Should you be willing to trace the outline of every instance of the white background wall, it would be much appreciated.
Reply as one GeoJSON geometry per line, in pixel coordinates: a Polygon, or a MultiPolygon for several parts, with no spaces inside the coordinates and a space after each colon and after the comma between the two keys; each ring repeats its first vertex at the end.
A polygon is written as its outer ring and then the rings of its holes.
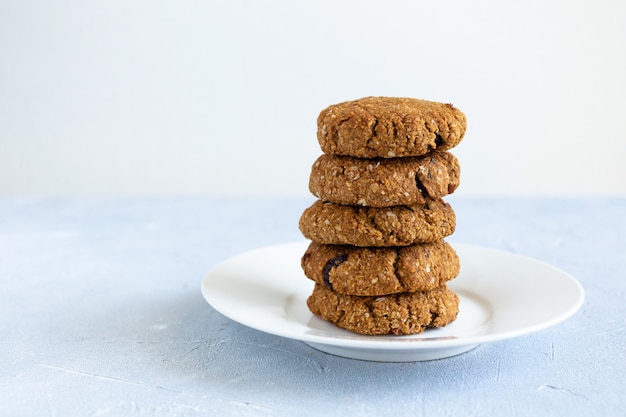
{"type": "Polygon", "coordinates": [[[370,95],[408,96],[453,103],[468,115],[468,133],[455,152],[462,166],[461,194],[626,194],[626,2],[618,0],[444,1],[328,1],[162,1],[140,0],[98,1],[36,1],[0,0],[0,193],[196,193],[235,194],[254,193],[306,195],[310,166],[320,153],[315,134],[316,114],[329,104],[370,95]]]}

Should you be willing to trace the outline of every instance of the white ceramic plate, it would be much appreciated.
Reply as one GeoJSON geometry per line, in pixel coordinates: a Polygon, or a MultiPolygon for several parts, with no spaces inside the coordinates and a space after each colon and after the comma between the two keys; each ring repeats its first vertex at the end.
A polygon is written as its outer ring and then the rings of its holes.
{"type": "Polygon", "coordinates": [[[463,353],[481,344],[525,335],[555,325],[573,315],[581,306],[584,300],[584,289],[574,278],[559,269],[530,258],[496,250],[458,244],[453,244],[461,260],[461,274],[447,285],[460,296],[459,314],[456,321],[444,328],[427,330],[421,334],[405,336],[363,336],[341,329],[312,315],[305,303],[313,288],[313,282],[305,277],[300,266],[300,259],[309,243],[304,241],[261,248],[235,256],[217,265],[202,282],[202,295],[213,308],[236,322],[267,333],[302,341],[319,350],[340,356],[363,360],[397,362],[439,359],[463,353]]]}

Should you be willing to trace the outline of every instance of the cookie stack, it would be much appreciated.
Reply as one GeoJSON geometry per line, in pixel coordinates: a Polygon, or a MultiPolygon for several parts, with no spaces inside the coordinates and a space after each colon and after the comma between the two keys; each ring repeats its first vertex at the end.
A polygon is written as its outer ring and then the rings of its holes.
{"type": "Polygon", "coordinates": [[[456,320],[460,298],[445,285],[459,274],[460,264],[456,251],[443,239],[453,233],[456,225],[454,210],[441,198],[455,191],[459,183],[459,161],[447,151],[462,141],[466,128],[466,116],[452,105],[410,98],[368,97],[358,100],[332,105],[322,111],[317,119],[317,136],[323,153],[313,165],[308,188],[319,199],[301,215],[299,226],[304,236],[312,241],[301,260],[305,275],[316,283],[307,303],[313,314],[340,327],[362,334],[417,334],[430,327],[441,327],[456,320]]]}

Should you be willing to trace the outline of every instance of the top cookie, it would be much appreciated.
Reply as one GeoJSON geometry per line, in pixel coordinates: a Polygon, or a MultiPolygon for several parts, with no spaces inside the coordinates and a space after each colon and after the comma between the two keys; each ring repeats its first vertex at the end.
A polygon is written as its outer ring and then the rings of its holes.
{"type": "Polygon", "coordinates": [[[466,132],[466,116],[452,105],[411,98],[377,97],[367,97],[358,100],[345,102],[329,106],[320,113],[317,120],[317,135],[322,151],[327,154],[351,156],[361,158],[419,156],[424,155],[433,150],[447,150],[459,144],[466,132]]]}

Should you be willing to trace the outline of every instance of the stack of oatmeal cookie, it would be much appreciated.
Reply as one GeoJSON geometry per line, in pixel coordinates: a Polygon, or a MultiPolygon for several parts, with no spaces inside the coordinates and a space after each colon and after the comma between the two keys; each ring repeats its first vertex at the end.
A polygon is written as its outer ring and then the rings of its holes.
{"type": "Polygon", "coordinates": [[[302,258],[302,267],[306,276],[317,283],[307,302],[309,309],[316,315],[340,327],[362,334],[416,334],[429,327],[440,327],[455,321],[458,311],[459,297],[446,287],[446,282],[456,277],[460,270],[459,259],[454,249],[443,239],[455,230],[455,215],[453,209],[441,198],[455,191],[459,183],[460,168],[457,159],[447,151],[462,141],[466,128],[466,116],[452,105],[408,98],[369,97],[333,105],[321,111],[317,121],[317,136],[323,153],[313,165],[308,189],[319,199],[301,215],[299,226],[304,236],[312,241],[302,258]]]}

